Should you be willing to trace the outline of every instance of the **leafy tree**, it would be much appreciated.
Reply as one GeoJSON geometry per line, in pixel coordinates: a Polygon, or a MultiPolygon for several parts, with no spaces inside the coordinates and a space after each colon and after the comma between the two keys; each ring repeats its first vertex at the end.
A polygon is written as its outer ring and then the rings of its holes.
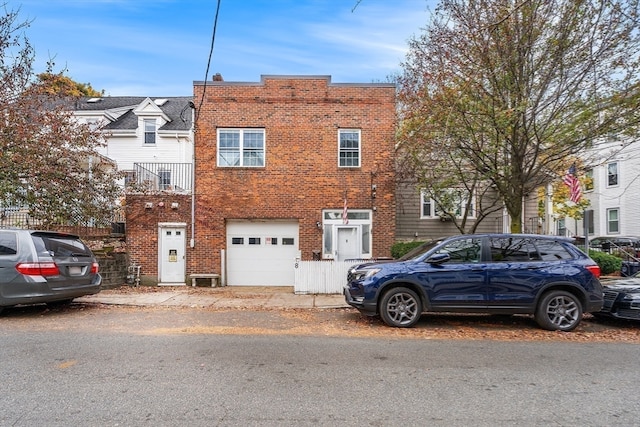
{"type": "Polygon", "coordinates": [[[113,164],[99,154],[98,149],[104,142],[102,135],[96,130],[75,120],[71,111],[72,104],[66,93],[62,96],[50,87],[52,80],[34,80],[33,67],[33,49],[22,31],[29,26],[29,22],[19,22],[17,11],[7,11],[0,19],[0,136],[0,206],[4,208],[16,206],[28,208],[30,213],[45,229],[54,224],[84,224],[109,220],[114,206],[114,201],[120,192],[117,182],[118,174],[113,164]]]}
{"type": "Polygon", "coordinates": [[[61,73],[56,74],[48,72],[37,74],[38,81],[41,85],[42,89],[46,91],[46,94],[53,95],[76,97],[86,96],[91,97],[99,97],[104,94],[104,90],[101,92],[96,91],[91,85],[90,83],[80,83],[76,82],[69,77],[61,73]]]}
{"type": "Polygon", "coordinates": [[[637,132],[640,92],[639,69],[640,35],[638,23],[639,9],[638,0],[442,0],[422,33],[411,40],[402,73],[398,78],[401,127],[398,134],[401,172],[435,194],[456,182],[470,191],[480,187],[493,189],[510,215],[512,232],[521,232],[523,197],[542,185],[561,178],[566,170],[566,159],[578,155],[599,138],[625,133],[631,135],[637,132]],[[437,172],[425,174],[430,168],[437,172]]]}

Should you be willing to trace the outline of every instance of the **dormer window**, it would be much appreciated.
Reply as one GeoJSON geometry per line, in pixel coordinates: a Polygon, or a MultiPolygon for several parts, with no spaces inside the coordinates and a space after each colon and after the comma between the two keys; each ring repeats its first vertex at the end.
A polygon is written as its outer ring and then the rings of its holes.
{"type": "Polygon", "coordinates": [[[144,122],[144,143],[147,144],[155,144],[156,142],[156,121],[154,120],[149,120],[145,119],[144,122]]]}

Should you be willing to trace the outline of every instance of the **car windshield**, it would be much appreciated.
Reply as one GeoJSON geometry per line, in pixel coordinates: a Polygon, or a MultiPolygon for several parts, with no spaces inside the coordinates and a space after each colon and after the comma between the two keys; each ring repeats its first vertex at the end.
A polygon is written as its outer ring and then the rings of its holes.
{"type": "Polygon", "coordinates": [[[443,241],[441,239],[437,239],[425,243],[413,249],[402,256],[397,260],[401,261],[405,261],[413,259],[418,257],[422,255],[432,249],[437,245],[443,241]]]}

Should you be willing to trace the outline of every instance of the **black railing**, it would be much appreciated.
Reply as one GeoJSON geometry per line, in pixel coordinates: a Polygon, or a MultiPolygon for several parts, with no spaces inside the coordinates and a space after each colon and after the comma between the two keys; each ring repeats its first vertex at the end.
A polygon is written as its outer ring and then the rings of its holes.
{"type": "Polygon", "coordinates": [[[110,219],[101,221],[89,219],[85,220],[78,219],[68,220],[49,218],[45,221],[30,215],[28,209],[0,208],[0,227],[27,229],[43,229],[55,231],[61,231],[80,235],[84,238],[98,236],[120,235],[125,234],[125,219],[124,212],[120,211],[115,211],[110,219]]]}
{"type": "Polygon", "coordinates": [[[191,192],[192,180],[192,163],[134,163],[133,175],[127,177],[127,187],[129,191],[136,191],[136,188],[142,191],[146,190],[157,191],[166,191],[186,193],[191,192]]]}

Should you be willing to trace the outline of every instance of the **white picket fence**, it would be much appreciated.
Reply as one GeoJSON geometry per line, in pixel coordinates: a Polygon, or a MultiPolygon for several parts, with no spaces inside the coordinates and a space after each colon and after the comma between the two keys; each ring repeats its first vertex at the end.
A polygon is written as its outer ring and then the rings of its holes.
{"type": "Polygon", "coordinates": [[[295,266],[295,279],[294,290],[295,294],[342,294],[343,288],[347,281],[347,276],[349,268],[356,264],[365,261],[363,260],[335,261],[326,260],[324,261],[303,261],[297,260],[295,266]]]}

